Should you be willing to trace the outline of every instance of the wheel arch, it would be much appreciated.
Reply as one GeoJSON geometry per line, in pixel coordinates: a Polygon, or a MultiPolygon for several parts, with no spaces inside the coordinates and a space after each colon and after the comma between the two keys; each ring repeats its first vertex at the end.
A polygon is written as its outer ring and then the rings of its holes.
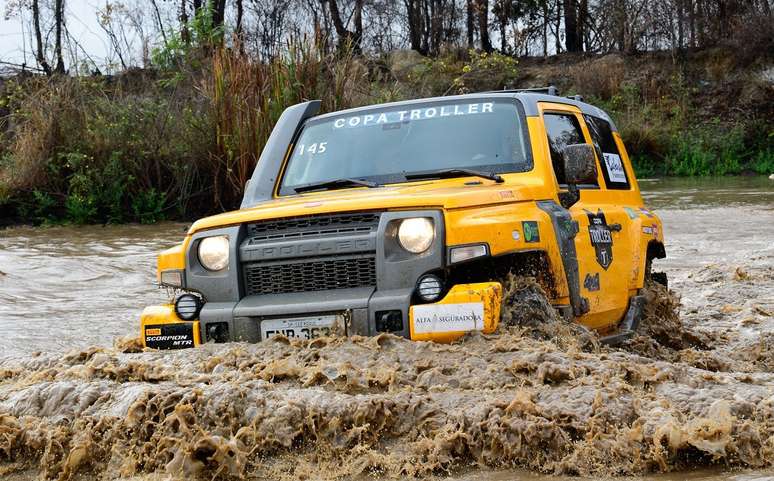
{"type": "Polygon", "coordinates": [[[493,280],[504,281],[510,273],[521,276],[534,277],[537,281],[554,300],[559,296],[559,281],[554,266],[552,266],[548,252],[536,249],[512,252],[478,259],[449,266],[447,270],[447,277],[450,285],[458,283],[484,282],[493,280]]]}

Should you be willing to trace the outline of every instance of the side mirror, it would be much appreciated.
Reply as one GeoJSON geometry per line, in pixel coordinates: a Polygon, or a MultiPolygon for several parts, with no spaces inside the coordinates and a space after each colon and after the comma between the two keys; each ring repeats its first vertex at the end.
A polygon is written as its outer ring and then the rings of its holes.
{"type": "Polygon", "coordinates": [[[591,144],[573,144],[565,147],[563,151],[565,178],[567,184],[571,186],[581,184],[597,184],[597,171],[595,159],[594,148],[591,144]]]}

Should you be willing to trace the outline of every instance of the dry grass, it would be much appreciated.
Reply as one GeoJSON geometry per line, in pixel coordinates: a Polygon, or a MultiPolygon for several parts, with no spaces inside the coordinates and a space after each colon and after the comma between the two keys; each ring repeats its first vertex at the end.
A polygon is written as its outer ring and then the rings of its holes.
{"type": "Polygon", "coordinates": [[[584,95],[591,96],[602,99],[610,99],[621,90],[621,86],[625,76],[625,63],[622,57],[618,55],[611,54],[601,58],[589,60],[585,60],[575,65],[570,68],[570,76],[574,85],[581,87],[584,95]]]}
{"type": "Polygon", "coordinates": [[[131,72],[116,78],[34,78],[18,82],[11,115],[5,115],[6,124],[13,124],[0,143],[0,195],[16,200],[37,218],[66,218],[78,222],[142,220],[149,221],[167,216],[198,215],[236,208],[262,149],[281,113],[289,106],[309,99],[323,99],[323,110],[330,111],[373,102],[368,68],[350,53],[340,52],[335,56],[323,54],[310,44],[300,43],[289,48],[287,54],[268,63],[257,62],[232,49],[217,49],[194,71],[181,71],[137,81],[131,72]],[[37,212],[41,194],[50,212],[37,212]]]}
{"type": "Polygon", "coordinates": [[[257,63],[239,53],[238,49],[217,51],[213,56],[211,75],[202,79],[201,89],[210,102],[212,115],[216,129],[215,150],[209,153],[215,178],[213,198],[222,208],[237,205],[243,193],[243,188],[257,163],[260,152],[278,118],[288,106],[311,99],[323,99],[323,110],[336,110],[364,103],[370,98],[367,69],[349,52],[333,58],[306,44],[300,44],[289,49],[287,54],[268,63],[257,63]]]}

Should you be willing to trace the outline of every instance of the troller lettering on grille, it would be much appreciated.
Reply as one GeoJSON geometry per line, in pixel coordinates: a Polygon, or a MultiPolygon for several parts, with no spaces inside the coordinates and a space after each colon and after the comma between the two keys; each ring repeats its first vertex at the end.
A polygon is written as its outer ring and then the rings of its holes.
{"type": "Polygon", "coordinates": [[[360,239],[332,240],[305,242],[286,243],[282,245],[252,246],[243,250],[242,259],[246,261],[268,260],[273,259],[339,254],[354,252],[373,251],[375,248],[375,242],[373,238],[362,238],[360,239]]]}

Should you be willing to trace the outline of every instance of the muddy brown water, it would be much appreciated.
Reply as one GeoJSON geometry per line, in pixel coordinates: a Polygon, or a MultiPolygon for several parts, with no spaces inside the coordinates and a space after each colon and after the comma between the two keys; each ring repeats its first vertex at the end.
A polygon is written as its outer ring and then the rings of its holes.
{"type": "Polygon", "coordinates": [[[670,317],[667,301],[654,302],[644,334],[621,349],[589,348],[570,336],[540,341],[513,329],[490,337],[474,336],[453,346],[413,343],[391,337],[223,345],[178,352],[134,352],[130,342],[111,347],[116,337],[136,334],[141,306],[165,300],[167,294],[152,287],[156,252],[181,240],[185,225],[27,228],[0,230],[0,476],[9,479],[164,479],[168,477],[291,479],[450,477],[457,480],[531,480],[623,477],[627,479],[774,480],[774,182],[763,177],[708,180],[643,180],[646,203],[664,219],[668,258],[658,265],[669,274],[672,289],[681,296],[680,319],[670,317]]]}

